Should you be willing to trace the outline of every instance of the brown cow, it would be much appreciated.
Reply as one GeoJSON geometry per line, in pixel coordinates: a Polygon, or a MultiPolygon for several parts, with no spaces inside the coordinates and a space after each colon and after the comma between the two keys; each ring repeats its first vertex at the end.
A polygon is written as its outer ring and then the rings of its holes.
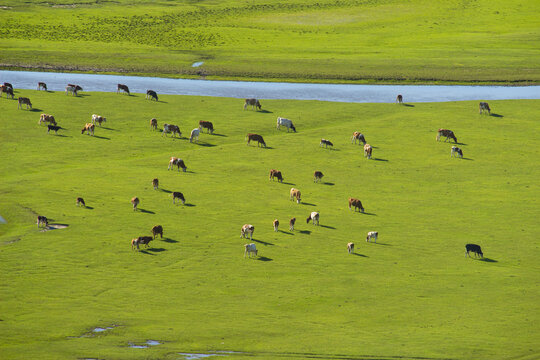
{"type": "Polygon", "coordinates": [[[101,127],[102,122],[106,122],[106,118],[102,116],[95,114],[93,114],[91,120],[91,121],[93,124],[98,123],[99,126],[101,127]]]}
{"type": "Polygon", "coordinates": [[[282,172],[274,169],[272,169],[270,170],[269,179],[272,180],[275,178],[277,178],[279,182],[283,183],[283,178],[281,173],[282,172]]]}
{"type": "Polygon", "coordinates": [[[180,168],[182,168],[184,173],[185,171],[186,173],[187,168],[183,160],[175,157],[171,157],[168,168],[168,170],[170,170],[174,167],[172,166],[178,166],[178,172],[180,168]]]}
{"type": "Polygon", "coordinates": [[[278,231],[279,223],[278,219],[275,219],[273,222],[273,227],[275,232],[277,232],[278,231]]]}
{"type": "Polygon", "coordinates": [[[254,226],[250,224],[244,224],[241,229],[241,237],[247,238],[248,233],[249,234],[251,241],[254,230],[254,226]]]}
{"type": "Polygon", "coordinates": [[[152,118],[150,121],[151,128],[154,130],[157,130],[158,125],[157,120],[156,118],[152,118]]]}
{"type": "Polygon", "coordinates": [[[140,201],[138,197],[133,197],[131,200],[131,202],[133,206],[133,210],[136,211],[137,209],[137,207],[140,202],[140,201]]]}
{"type": "Polygon", "coordinates": [[[84,199],[81,197],[77,197],[76,201],[76,205],[78,206],[82,205],[82,206],[86,207],[84,199]]]}
{"type": "Polygon", "coordinates": [[[439,141],[441,136],[442,136],[446,137],[445,142],[449,140],[449,139],[453,139],[455,143],[457,143],[457,139],[453,132],[453,131],[446,129],[438,129],[438,133],[436,139],[438,141],[439,141]]]}
{"type": "Polygon", "coordinates": [[[173,200],[173,204],[174,204],[176,199],[178,199],[183,203],[181,204],[185,204],[185,199],[182,193],[180,192],[173,192],[172,194],[173,200]]]}
{"type": "Polygon", "coordinates": [[[314,174],[314,182],[319,182],[322,178],[324,176],[322,172],[320,171],[315,171],[314,174]]]}
{"type": "Polygon", "coordinates": [[[364,147],[364,156],[371,160],[372,157],[372,149],[373,149],[371,145],[367,144],[365,144],[364,147]]]}
{"type": "Polygon", "coordinates": [[[351,142],[353,142],[356,144],[357,139],[359,143],[359,145],[361,141],[364,146],[366,143],[366,141],[364,136],[362,133],[355,131],[353,134],[352,139],[351,137],[351,142]]]}
{"type": "Polygon", "coordinates": [[[244,110],[246,109],[248,105],[253,107],[251,108],[253,109],[258,108],[260,111],[262,108],[262,107],[260,103],[257,99],[251,98],[249,99],[245,99],[244,110]]]}
{"type": "Polygon", "coordinates": [[[348,201],[349,205],[349,209],[351,210],[353,205],[355,207],[354,211],[356,212],[357,209],[360,209],[361,212],[364,213],[364,209],[360,200],[355,198],[349,198],[348,201]]]}
{"type": "Polygon", "coordinates": [[[147,247],[149,247],[149,243],[153,240],[152,236],[141,236],[139,237],[134,239],[133,238],[131,242],[132,246],[132,250],[136,245],[137,249],[139,249],[139,245],[144,245],[147,247]]]}
{"type": "Polygon", "coordinates": [[[87,133],[87,135],[91,135],[94,136],[94,133],[95,125],[91,123],[86,123],[81,132],[81,134],[84,134],[85,130],[87,133]]]}
{"type": "Polygon", "coordinates": [[[152,183],[154,190],[157,190],[159,186],[159,182],[158,178],[154,178],[152,181],[152,183]]]}
{"type": "Polygon", "coordinates": [[[264,141],[262,136],[257,134],[248,133],[246,137],[247,139],[247,145],[251,144],[250,143],[250,141],[257,141],[258,143],[258,148],[261,144],[265,147],[266,147],[266,143],[264,141]]]}
{"type": "Polygon", "coordinates": [[[297,203],[299,204],[301,201],[301,193],[298,189],[292,188],[291,187],[290,194],[290,200],[292,200],[296,199],[297,203]]]}
{"type": "Polygon", "coordinates": [[[296,218],[294,217],[290,219],[289,226],[290,231],[294,231],[294,227],[296,220],[296,218]]]}
{"type": "Polygon", "coordinates": [[[207,129],[207,133],[213,134],[214,128],[212,122],[208,121],[201,120],[200,122],[199,120],[199,129],[202,130],[203,128],[207,129]]]}
{"type": "Polygon", "coordinates": [[[163,238],[163,227],[160,225],[156,225],[152,227],[151,231],[153,235],[153,239],[155,239],[157,235],[160,235],[161,238],[163,238]]]}
{"type": "Polygon", "coordinates": [[[38,123],[39,124],[41,124],[43,122],[49,122],[53,125],[57,125],[57,123],[53,115],[45,114],[44,113],[40,115],[40,119],[38,123]]]}

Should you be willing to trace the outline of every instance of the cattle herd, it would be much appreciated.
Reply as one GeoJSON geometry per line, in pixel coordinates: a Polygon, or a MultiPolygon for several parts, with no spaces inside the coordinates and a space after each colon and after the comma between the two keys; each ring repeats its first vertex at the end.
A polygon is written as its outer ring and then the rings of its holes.
{"type": "MultiPolygon", "coordinates": [[[[151,229],[152,236],[141,236],[131,240],[132,249],[139,249],[140,244],[149,247],[150,241],[154,240],[157,235],[163,236],[163,228],[160,224],[151,229]]],[[[364,145],[364,156],[368,159],[372,159],[373,147],[367,143],[365,137],[362,133],[354,131],[350,142],[364,145]]],[[[200,120],[199,127],[192,130],[189,138],[190,142],[197,141],[201,130],[206,129],[207,133],[214,134],[214,125],[208,121],[200,120]]],[[[107,119],[101,115],[93,114],[90,123],[86,123],[82,129],[81,134],[94,135],[95,124],[101,125],[107,119]]],[[[53,115],[47,114],[40,114],[39,124],[48,123],[48,134],[52,129],[56,133],[62,128],[58,125],[53,115]]],[[[162,137],[170,133],[174,137],[183,135],[177,125],[169,124],[163,124],[162,137]]],[[[437,133],[436,140],[444,136],[445,141],[452,140],[457,144],[457,138],[452,130],[440,128],[437,133]]],[[[185,173],[187,168],[183,160],[176,157],[171,157],[169,163],[168,170],[173,170],[176,165],[178,172],[181,168],[185,173]]],[[[292,121],[286,118],[278,117],[276,126],[278,130],[283,126],[289,131],[297,131],[292,121]]],[[[248,146],[252,140],[257,142],[257,146],[267,147],[262,135],[249,133],[246,136],[248,146]]],[[[349,209],[365,213],[361,200],[350,197],[348,201],[349,209]]],[[[246,224],[241,227],[241,238],[249,238],[253,240],[254,225],[246,224]]],[[[258,256],[258,251],[254,243],[244,244],[244,257],[258,256]]],[[[4,82],[0,87],[0,96],[5,93],[7,97],[14,99],[13,86],[9,83],[4,82]]],[[[245,99],[244,110],[249,107],[253,110],[261,110],[262,106],[259,99],[245,99]]],[[[466,244],[466,257],[472,252],[477,256],[483,257],[483,253],[479,245],[473,244],[466,244]]],[[[78,96],[78,92],[84,90],[81,86],[74,84],[68,84],[65,89],[66,95],[78,96]]],[[[315,211],[310,213],[306,220],[309,225],[310,221],[315,225],[319,225],[320,213],[315,211]]],[[[290,200],[301,203],[301,191],[291,187],[290,192],[290,200]]],[[[282,172],[272,168],[268,179],[283,182],[282,172]]],[[[25,105],[27,109],[32,107],[31,99],[24,97],[18,97],[18,109],[25,105]]],[[[479,102],[479,114],[486,112],[490,115],[491,110],[487,102],[479,102]]],[[[455,146],[451,146],[451,156],[463,158],[463,150],[455,146]]],[[[180,192],[172,192],[173,204],[178,200],[185,204],[184,195],[180,192]]],[[[366,238],[366,242],[377,241],[378,231],[369,231],[366,238]]],[[[117,93],[130,94],[129,87],[123,84],[117,84],[117,93]]],[[[48,219],[40,214],[37,218],[37,226],[48,226],[48,219]]],[[[153,90],[147,90],[146,99],[158,101],[158,94],[153,90]]],[[[333,147],[333,143],[327,139],[321,139],[320,147],[333,147]]],[[[314,171],[314,182],[319,182],[324,175],[321,171],[314,171]]],[[[140,202],[139,197],[133,197],[131,202],[135,212],[140,202]]],[[[150,125],[152,130],[157,130],[158,126],[157,119],[151,118],[150,125]]],[[[354,253],[355,243],[350,242],[346,245],[348,253],[354,253]]],[[[77,197],[75,205],[86,207],[85,201],[81,197],[77,197]]],[[[289,230],[294,231],[296,218],[292,217],[289,222],[289,230]]],[[[38,82],[37,90],[47,90],[47,85],[43,82],[38,82]]],[[[272,223],[274,231],[278,232],[279,220],[275,219],[272,223]]],[[[154,190],[158,189],[159,181],[156,177],[152,182],[154,190]]],[[[395,102],[403,105],[403,95],[398,95],[395,102]]]]}

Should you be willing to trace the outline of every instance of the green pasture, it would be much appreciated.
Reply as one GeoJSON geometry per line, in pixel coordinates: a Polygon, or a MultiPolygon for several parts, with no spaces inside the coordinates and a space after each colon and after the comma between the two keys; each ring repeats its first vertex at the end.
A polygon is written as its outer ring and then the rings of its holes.
{"type": "Polygon", "coordinates": [[[162,95],[159,102],[145,100],[144,94],[82,93],[77,98],[58,92],[16,91],[16,96],[29,96],[34,110],[18,109],[16,100],[0,98],[0,214],[8,223],[0,225],[0,359],[184,359],[179,353],[237,352],[216,359],[369,359],[537,359],[540,353],[538,285],[539,260],[539,130],[540,100],[491,101],[492,116],[479,115],[476,101],[440,103],[390,104],[361,104],[308,101],[262,100],[263,111],[244,110],[240,99],[162,95]],[[247,222],[254,225],[259,258],[244,258],[240,227],[247,222]],[[453,129],[464,152],[464,160],[450,157],[451,144],[435,140],[437,128],[453,129]],[[148,234],[155,224],[163,225],[165,238],[152,241],[149,248],[132,252],[130,239],[148,234]],[[149,128],[152,116],[162,123],[178,124],[184,137],[173,139],[149,128]],[[201,134],[199,143],[190,143],[186,137],[201,119],[214,122],[215,135],[201,134]],[[108,118],[93,138],[79,131],[94,113],[108,118]],[[374,149],[372,161],[364,158],[361,146],[350,143],[352,132],[361,131],[374,149]],[[63,128],[56,136],[37,123],[41,112],[52,114],[63,128]],[[67,228],[43,232],[36,227],[36,215],[48,216],[53,224],[67,224],[67,228]],[[244,138],[249,131],[263,135],[269,148],[247,147],[244,138]],[[275,129],[276,116],[289,117],[297,127],[297,134],[275,129]],[[189,172],[166,170],[170,156],[183,157],[189,172]],[[480,244],[485,260],[464,257],[466,243],[480,244]],[[346,200],[351,196],[361,199],[367,213],[349,211],[346,200]],[[268,171],[273,168],[283,171],[284,183],[268,181],[268,171]],[[173,205],[170,191],[183,191],[187,205],[173,205]],[[320,226],[305,223],[310,211],[320,211],[320,226]],[[292,186],[302,191],[302,204],[288,200],[292,186]],[[129,344],[142,345],[149,339],[163,343],[146,349],[129,348],[129,344]],[[367,231],[379,231],[378,244],[365,242],[367,231]],[[334,149],[318,147],[322,136],[334,142],[334,149]],[[312,182],[315,169],[325,173],[322,184],[312,182]],[[140,197],[139,211],[132,211],[131,197],[140,197]],[[346,243],[356,243],[356,255],[347,254],[346,243]],[[88,208],[76,207],[75,198],[84,197],[88,208]],[[287,220],[297,217],[296,229],[290,233],[287,220]],[[280,232],[273,232],[272,220],[280,219],[280,232]],[[160,179],[160,190],[152,190],[151,179],[160,179]],[[94,334],[94,327],[113,328],[94,334]]]}
{"type": "Polygon", "coordinates": [[[534,0],[479,0],[473,1],[451,0],[416,0],[412,1],[388,0],[249,0],[166,1],[128,0],[109,1],[93,0],[63,0],[35,1],[3,0],[0,4],[0,69],[15,69],[123,73],[169,77],[279,81],[379,83],[449,83],[536,84],[540,83],[540,28],[538,20],[540,3],[534,0]],[[204,61],[203,66],[194,68],[192,63],[204,61]]]}

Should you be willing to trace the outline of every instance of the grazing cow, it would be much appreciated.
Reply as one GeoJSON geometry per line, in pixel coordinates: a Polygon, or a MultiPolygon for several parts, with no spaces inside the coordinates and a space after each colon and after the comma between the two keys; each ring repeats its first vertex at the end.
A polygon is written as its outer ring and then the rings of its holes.
{"type": "Polygon", "coordinates": [[[49,133],[52,129],[55,133],[55,135],[57,135],[57,131],[61,129],[62,129],[62,127],[55,125],[48,125],[48,128],[47,133],[49,133]]]}
{"type": "Polygon", "coordinates": [[[451,156],[454,157],[456,156],[456,154],[461,158],[463,158],[463,153],[462,149],[459,148],[455,146],[452,146],[451,151],[451,156]]]}
{"type": "Polygon", "coordinates": [[[37,225],[38,227],[42,225],[46,227],[47,225],[48,227],[48,219],[44,216],[38,216],[37,219],[37,225]]]}
{"type": "Polygon", "coordinates": [[[151,230],[153,237],[154,240],[158,234],[161,238],[163,238],[163,227],[160,225],[154,225],[151,230]]]}
{"type": "Polygon", "coordinates": [[[156,118],[152,118],[150,121],[151,128],[154,130],[157,130],[158,125],[157,120],[156,118]]]}
{"type": "Polygon", "coordinates": [[[446,129],[438,129],[438,133],[436,139],[438,141],[439,141],[441,136],[442,136],[446,137],[445,142],[449,140],[450,138],[454,140],[455,143],[457,143],[457,139],[453,132],[453,131],[446,129]]]}
{"type": "Polygon", "coordinates": [[[374,231],[371,231],[367,233],[366,242],[369,242],[373,239],[375,243],[376,243],[378,236],[378,232],[374,231]]]}
{"type": "Polygon", "coordinates": [[[199,129],[202,130],[203,128],[207,129],[207,133],[213,134],[214,128],[212,122],[208,121],[201,120],[200,122],[199,120],[199,129]]]}
{"type": "Polygon", "coordinates": [[[133,238],[131,241],[131,247],[133,251],[135,248],[139,249],[139,238],[133,238]]]}
{"type": "Polygon", "coordinates": [[[278,230],[279,224],[279,220],[277,219],[276,218],[273,222],[273,227],[275,232],[279,231],[278,230]]]}
{"type": "Polygon", "coordinates": [[[364,209],[360,200],[355,198],[351,198],[351,197],[348,199],[349,209],[352,210],[352,206],[354,206],[355,210],[354,208],[355,213],[357,209],[360,209],[361,212],[364,213],[364,209]]]}
{"type": "Polygon", "coordinates": [[[27,109],[30,107],[30,109],[32,109],[32,105],[30,99],[25,97],[19,97],[18,100],[18,108],[22,108],[22,105],[26,105],[27,109]]]}
{"type": "Polygon", "coordinates": [[[148,99],[158,101],[158,96],[156,92],[152,90],[147,90],[146,95],[146,99],[148,99]]]}
{"type": "Polygon", "coordinates": [[[78,85],[72,84],[68,84],[65,89],[66,95],[67,95],[70,93],[75,96],[78,96],[78,91],[82,91],[84,89],[78,85]]]}
{"type": "Polygon", "coordinates": [[[371,160],[372,157],[372,153],[373,147],[369,144],[365,144],[364,147],[364,156],[371,160]]]}
{"type": "Polygon", "coordinates": [[[47,114],[41,114],[40,117],[40,119],[38,123],[40,124],[43,122],[48,122],[52,124],[53,125],[57,125],[57,123],[55,120],[54,116],[47,114]]]}
{"type": "Polygon", "coordinates": [[[245,244],[244,247],[245,247],[244,258],[246,257],[246,254],[248,254],[248,257],[251,257],[251,254],[254,254],[254,256],[257,256],[258,252],[257,248],[256,250],[256,245],[253,243],[249,244],[245,244]]]}
{"type": "Polygon", "coordinates": [[[99,126],[101,127],[102,122],[106,122],[106,118],[102,116],[94,114],[93,113],[91,120],[91,121],[93,124],[98,123],[99,126]]]}
{"type": "Polygon", "coordinates": [[[42,82],[38,82],[37,90],[42,90],[42,89],[46,91],[47,91],[47,87],[46,83],[42,82]]]}
{"type": "Polygon", "coordinates": [[[322,147],[324,145],[326,149],[328,145],[333,147],[333,143],[330,141],[325,139],[321,139],[320,143],[320,147],[322,147]]]}
{"type": "Polygon", "coordinates": [[[301,201],[301,193],[298,189],[292,188],[290,190],[290,200],[296,199],[297,203],[299,204],[301,201]]]}
{"type": "Polygon", "coordinates": [[[479,113],[481,114],[485,111],[487,111],[490,116],[490,108],[488,103],[486,102],[480,102],[479,105],[479,113]]]}
{"type": "Polygon", "coordinates": [[[366,143],[366,141],[364,136],[362,133],[355,131],[351,139],[351,144],[353,141],[355,145],[357,140],[358,140],[359,146],[361,141],[364,146],[366,143]]]}
{"type": "Polygon", "coordinates": [[[396,102],[396,103],[401,104],[403,103],[403,97],[401,94],[397,95],[396,102]]]}
{"type": "Polygon", "coordinates": [[[183,170],[183,172],[186,172],[187,168],[183,160],[175,157],[171,157],[168,168],[168,170],[170,170],[174,167],[172,166],[177,166],[178,170],[178,172],[181,167],[183,170]]]}
{"type": "Polygon", "coordinates": [[[469,252],[473,252],[475,255],[475,256],[476,258],[479,254],[482,259],[483,257],[483,253],[480,246],[475,244],[466,244],[466,257],[471,255],[469,253],[469,252]]]}
{"type": "Polygon", "coordinates": [[[320,171],[315,171],[314,174],[314,182],[319,182],[322,178],[324,176],[322,172],[320,171]]]}
{"type": "Polygon", "coordinates": [[[140,202],[140,201],[138,197],[133,197],[131,200],[131,202],[133,206],[133,210],[136,211],[137,209],[137,207],[140,202]]]}
{"type": "Polygon", "coordinates": [[[279,182],[283,183],[283,178],[281,173],[282,172],[274,169],[272,169],[270,170],[269,179],[272,180],[275,178],[277,178],[279,182]]]}
{"type": "Polygon", "coordinates": [[[254,226],[250,224],[246,224],[242,226],[241,231],[241,236],[239,237],[247,238],[248,233],[251,241],[254,230],[254,226]]]}
{"type": "Polygon", "coordinates": [[[262,144],[265,148],[266,146],[266,144],[262,136],[257,134],[248,133],[246,136],[247,140],[247,145],[249,145],[251,141],[257,141],[258,143],[258,147],[262,144]]]}
{"type": "Polygon", "coordinates": [[[175,133],[176,135],[177,133],[180,138],[182,134],[178,126],[177,125],[165,124],[164,125],[163,131],[162,133],[162,137],[163,135],[168,136],[165,134],[172,132],[173,136],[174,137],[175,137],[175,133]]]}
{"type": "Polygon", "coordinates": [[[311,212],[309,217],[307,218],[306,223],[310,224],[308,223],[311,221],[312,221],[314,225],[319,225],[319,212],[311,212]]]}
{"type": "Polygon", "coordinates": [[[296,218],[294,217],[290,219],[289,223],[289,227],[290,231],[294,231],[294,227],[296,220],[296,218]]]}
{"type": "Polygon", "coordinates": [[[81,197],[77,197],[76,201],[76,205],[78,206],[82,205],[82,206],[86,207],[84,199],[81,197]]]}
{"type": "Polygon", "coordinates": [[[4,81],[3,86],[4,86],[8,88],[9,88],[13,89],[13,85],[11,83],[5,82],[4,81]]]}
{"type": "Polygon", "coordinates": [[[139,250],[139,245],[144,245],[147,247],[149,247],[149,243],[153,240],[152,236],[142,236],[135,239],[132,239],[132,249],[133,249],[135,245],[139,250]]]}
{"type": "Polygon", "coordinates": [[[354,252],[354,243],[350,242],[347,245],[347,250],[349,254],[355,253],[354,252]]]}
{"type": "Polygon", "coordinates": [[[277,129],[279,130],[281,125],[287,127],[287,131],[288,133],[291,128],[295,133],[296,131],[296,130],[291,120],[285,118],[279,117],[277,119],[277,129]]]}
{"type": "Polygon", "coordinates": [[[191,131],[191,132],[189,141],[192,142],[195,140],[198,141],[199,136],[200,132],[199,128],[196,128],[191,131]]]}
{"type": "Polygon", "coordinates": [[[181,204],[185,204],[185,200],[184,195],[180,192],[173,192],[172,194],[173,200],[173,204],[174,204],[176,199],[178,199],[183,203],[181,204]]]}
{"type": "Polygon", "coordinates": [[[2,93],[6,93],[6,97],[7,99],[10,95],[13,100],[14,98],[13,88],[9,87],[5,85],[0,85],[0,97],[2,93]]]}
{"type": "Polygon", "coordinates": [[[81,134],[84,134],[85,130],[87,133],[87,135],[91,135],[94,136],[94,133],[95,125],[91,123],[86,123],[81,132],[81,134]]]}
{"type": "Polygon", "coordinates": [[[159,186],[159,182],[158,178],[154,178],[152,181],[153,189],[156,190],[157,190],[159,186]]]}
{"type": "Polygon", "coordinates": [[[250,99],[245,99],[244,110],[246,109],[248,105],[253,107],[251,108],[253,109],[258,108],[260,111],[262,108],[262,107],[260,103],[257,99],[252,98],[250,99]]]}
{"type": "Polygon", "coordinates": [[[117,84],[117,93],[121,92],[119,91],[123,91],[123,92],[128,94],[129,96],[130,94],[130,92],[128,86],[127,86],[123,84],[117,84]]]}

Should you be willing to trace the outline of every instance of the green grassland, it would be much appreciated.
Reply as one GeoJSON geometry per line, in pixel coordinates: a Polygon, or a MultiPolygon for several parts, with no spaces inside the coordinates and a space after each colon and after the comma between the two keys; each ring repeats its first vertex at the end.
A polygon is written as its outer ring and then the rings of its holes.
{"type": "Polygon", "coordinates": [[[538,20],[540,2],[533,0],[418,0],[405,2],[397,0],[280,0],[136,1],[65,0],[35,1],[3,0],[0,4],[0,48],[0,68],[118,73],[174,77],[284,81],[382,83],[451,83],[540,84],[540,28],[538,20]],[[203,66],[195,69],[192,64],[203,60],[203,66]]]}
{"type": "Polygon", "coordinates": [[[477,102],[419,103],[409,105],[336,103],[313,101],[262,100],[263,112],[244,110],[242,99],[162,95],[159,102],[145,100],[142,94],[87,93],[75,98],[60,92],[19,91],[15,95],[30,97],[35,110],[17,110],[17,101],[0,98],[0,213],[8,222],[0,226],[0,359],[181,359],[180,352],[239,351],[222,359],[299,359],[303,358],[346,359],[536,359],[540,353],[538,285],[539,263],[539,128],[540,100],[490,101],[494,116],[478,115],[477,102]],[[199,143],[191,143],[184,137],[177,140],[150,129],[149,120],[179,125],[185,137],[202,119],[214,122],[215,135],[201,134],[199,143]],[[149,234],[152,225],[162,224],[165,237],[139,253],[130,249],[131,238],[149,234]],[[255,226],[254,240],[259,250],[258,259],[244,259],[240,227],[247,222],[255,226]],[[454,129],[466,159],[450,158],[450,143],[435,141],[437,128],[454,129]],[[374,148],[374,160],[364,159],[361,147],[350,143],[351,134],[359,129],[374,148]],[[95,112],[108,118],[93,136],[81,135],[80,130],[95,112]],[[40,112],[53,114],[64,130],[50,135],[38,121],[40,112]],[[38,213],[70,227],[42,232],[35,225],[38,213]],[[269,148],[247,147],[244,138],[247,131],[263,134],[269,148]],[[298,130],[297,134],[275,129],[276,116],[292,118],[298,130]],[[464,244],[481,244],[485,260],[464,258],[464,244]],[[184,158],[189,172],[166,171],[170,155],[184,158]],[[349,211],[346,203],[349,196],[361,198],[367,214],[349,211]],[[283,171],[284,183],[268,181],[268,171],[273,168],[283,171]],[[146,349],[129,348],[128,343],[140,345],[151,338],[164,344],[146,349]],[[182,191],[187,205],[173,205],[169,191],[182,191]],[[294,186],[302,191],[302,204],[289,201],[289,189],[294,186]],[[320,211],[320,226],[305,223],[310,211],[320,211]],[[366,232],[379,231],[378,243],[365,243],[366,232]],[[319,148],[321,137],[334,141],[334,149],[319,148]],[[322,183],[313,183],[312,174],[317,169],[325,174],[322,183]],[[140,197],[139,211],[134,212],[129,200],[134,196],[140,197]],[[298,217],[295,232],[288,232],[288,218],[298,217]],[[355,241],[356,255],[347,254],[346,243],[355,241]],[[271,227],[275,217],[283,224],[277,234],[271,227]],[[85,198],[88,208],[75,206],[77,196],[85,198]],[[160,179],[160,190],[152,190],[151,179],[160,179]],[[96,327],[115,327],[103,333],[91,332],[96,327]]]}

